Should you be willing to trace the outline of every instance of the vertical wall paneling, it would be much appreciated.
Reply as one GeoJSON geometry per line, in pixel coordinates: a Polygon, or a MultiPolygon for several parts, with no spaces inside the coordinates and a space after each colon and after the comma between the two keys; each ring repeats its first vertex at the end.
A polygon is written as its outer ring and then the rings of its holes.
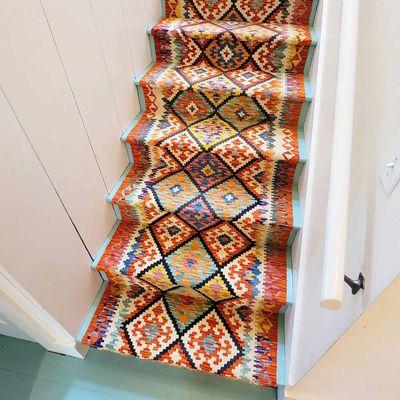
{"type": "Polygon", "coordinates": [[[152,23],[156,21],[161,18],[162,11],[161,6],[161,1],[157,0],[147,0],[143,1],[144,10],[147,23],[147,24],[152,23]]]}
{"type": "Polygon", "coordinates": [[[3,5],[0,15],[0,177],[2,188],[0,195],[0,207],[7,212],[0,213],[0,261],[10,273],[59,322],[74,336],[85,316],[100,284],[99,277],[90,268],[90,256],[94,258],[115,220],[115,215],[105,200],[107,194],[117,180],[126,165],[127,157],[119,138],[139,111],[137,95],[133,81],[135,73],[141,72],[151,61],[149,43],[145,27],[162,16],[160,0],[111,1],[107,0],[15,0],[3,5]]]}
{"type": "Polygon", "coordinates": [[[121,173],[125,163],[123,146],[118,139],[121,133],[121,129],[105,64],[97,34],[94,18],[89,0],[40,0],[42,5],[70,84],[83,121],[84,128],[89,138],[108,189],[110,190],[121,173]]]}
{"type": "MultiPolygon", "coordinates": [[[[131,59],[127,32],[121,3],[120,1],[98,0],[90,0],[97,31],[110,82],[112,89],[122,131],[126,129],[139,111],[139,107],[137,93],[133,83],[134,77],[133,63],[131,59]]],[[[125,156],[123,161],[126,162],[125,156]]]]}
{"type": "MultiPolygon", "coordinates": [[[[115,217],[110,207],[104,201],[107,191],[79,111],[42,8],[40,2],[35,0],[14,0],[3,7],[0,16],[0,51],[2,58],[0,65],[0,83],[9,102],[24,129],[65,206],[92,255],[95,255],[114,222],[115,217]]],[[[93,99],[93,103],[98,119],[102,118],[101,109],[96,107],[97,100],[93,99]]],[[[74,40],[77,47],[86,40],[77,36],[74,40]]],[[[73,23],[69,35],[73,36],[78,24],[73,23]]],[[[86,71],[87,66],[81,65],[81,71],[86,71]]],[[[112,125],[118,130],[119,126],[115,121],[112,125]]],[[[16,143],[14,151],[18,153],[18,147],[16,143]]]]}
{"type": "Polygon", "coordinates": [[[133,60],[133,66],[136,74],[142,72],[151,60],[151,55],[148,37],[146,33],[146,29],[149,24],[161,17],[161,1],[157,0],[139,0],[135,1],[127,0],[122,0],[122,4],[127,28],[130,48],[133,60]]]}
{"type": "Polygon", "coordinates": [[[75,335],[86,316],[100,285],[100,278],[89,269],[90,258],[61,203],[50,181],[2,92],[0,90],[0,180],[1,184],[0,199],[0,263],[71,335],[75,335]]]}

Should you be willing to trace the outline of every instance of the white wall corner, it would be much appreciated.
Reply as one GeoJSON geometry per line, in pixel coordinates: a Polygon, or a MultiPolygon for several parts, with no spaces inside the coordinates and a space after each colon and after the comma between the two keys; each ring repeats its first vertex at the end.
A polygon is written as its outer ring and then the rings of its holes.
{"type": "Polygon", "coordinates": [[[55,342],[50,343],[46,349],[47,350],[56,353],[77,358],[84,359],[89,350],[89,347],[79,343],[78,344],[75,340],[71,342],[63,342],[65,343],[55,342]]]}
{"type": "Polygon", "coordinates": [[[0,311],[9,321],[46,349],[46,350],[66,355],[83,359],[86,355],[88,351],[88,347],[76,342],[75,338],[36,301],[4,267],[0,265],[0,311]]]}

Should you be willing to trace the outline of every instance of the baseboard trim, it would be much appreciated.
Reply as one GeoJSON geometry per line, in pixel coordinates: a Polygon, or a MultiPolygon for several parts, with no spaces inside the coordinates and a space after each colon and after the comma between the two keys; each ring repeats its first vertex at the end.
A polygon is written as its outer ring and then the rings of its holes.
{"type": "Polygon", "coordinates": [[[88,328],[96,310],[101,299],[107,287],[108,282],[105,276],[101,274],[100,274],[103,280],[102,284],[99,290],[95,299],[94,300],[88,315],[79,332],[77,336],[76,340],[78,344],[82,345],[81,343],[83,339],[83,337],[88,328]]]}
{"type": "Polygon", "coordinates": [[[286,400],[331,400],[327,398],[322,398],[319,396],[315,396],[298,392],[288,389],[286,389],[284,395],[283,399],[286,400]]]}

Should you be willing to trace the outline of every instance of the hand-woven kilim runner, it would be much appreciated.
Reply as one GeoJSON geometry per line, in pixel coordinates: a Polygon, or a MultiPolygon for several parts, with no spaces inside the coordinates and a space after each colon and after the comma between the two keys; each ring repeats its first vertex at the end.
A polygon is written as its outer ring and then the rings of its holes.
{"type": "Polygon", "coordinates": [[[133,160],[117,187],[111,200],[121,220],[96,267],[107,276],[108,285],[83,336],[83,343],[94,347],[248,381],[259,385],[276,387],[277,380],[278,312],[287,302],[288,251],[293,234],[297,184],[296,170],[301,159],[302,121],[308,102],[304,73],[310,49],[313,45],[309,24],[313,0],[165,0],[165,16],[150,29],[155,61],[138,82],[143,110],[132,130],[124,139],[133,160]]]}

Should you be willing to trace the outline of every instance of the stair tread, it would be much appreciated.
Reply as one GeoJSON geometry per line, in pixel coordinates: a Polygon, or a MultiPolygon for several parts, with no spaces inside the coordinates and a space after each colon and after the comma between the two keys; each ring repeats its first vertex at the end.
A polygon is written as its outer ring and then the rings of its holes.
{"type": "Polygon", "coordinates": [[[309,26],[271,23],[252,23],[232,21],[211,21],[199,19],[163,18],[148,30],[155,39],[155,54],[158,62],[167,62],[180,67],[192,65],[202,61],[205,61],[212,66],[225,70],[237,69],[245,65],[251,64],[263,71],[274,73],[285,70],[302,72],[309,48],[314,44],[309,26]]]}
{"type": "MultiPolygon", "coordinates": [[[[303,155],[299,154],[298,142],[304,140],[299,135],[297,127],[282,127],[263,121],[237,132],[231,137],[207,145],[208,152],[215,154],[221,154],[226,146],[235,152],[229,160],[229,164],[235,171],[243,166],[243,162],[239,161],[240,156],[245,157],[245,161],[250,161],[250,155],[252,160],[261,159],[267,159],[275,162],[282,161],[295,165],[303,155]]],[[[156,147],[170,151],[183,165],[187,164],[203,150],[202,144],[189,128],[191,124],[186,124],[182,119],[177,117],[175,113],[167,112],[161,115],[154,115],[154,113],[145,111],[138,119],[136,123],[121,140],[133,146],[144,145],[151,148],[156,147]]]]}
{"type": "MultiPolygon", "coordinates": [[[[268,236],[268,242],[277,246],[284,247],[288,236],[293,228],[292,208],[293,194],[293,178],[297,163],[277,162],[261,158],[255,159],[251,158],[238,169],[231,169],[217,153],[200,153],[184,166],[173,160],[169,152],[163,151],[162,156],[164,168],[154,168],[157,172],[152,176],[142,170],[142,163],[133,164],[109,200],[121,210],[122,218],[131,219],[143,226],[150,224],[170,213],[174,213],[178,219],[182,219],[194,228],[200,231],[209,226],[225,221],[232,222],[245,231],[251,240],[256,241],[261,232],[268,236]],[[277,198],[286,206],[284,210],[279,209],[277,198]],[[285,180],[278,182],[279,176],[285,176],[285,180]],[[280,235],[275,234],[282,230],[280,235]]],[[[232,164],[239,166],[233,158],[232,164]]]]}
{"type": "Polygon", "coordinates": [[[259,22],[237,21],[215,20],[207,20],[199,18],[191,18],[191,19],[175,17],[163,17],[148,29],[148,33],[156,35],[159,30],[166,31],[182,29],[186,36],[196,38],[212,38],[228,30],[232,32],[237,39],[242,39],[248,41],[262,42],[278,35],[282,35],[282,40],[289,43],[298,43],[299,41],[304,44],[312,45],[312,40],[310,34],[310,26],[307,24],[281,24],[274,22],[259,22]]]}
{"type": "Polygon", "coordinates": [[[178,105],[180,98],[191,95],[192,92],[203,94],[202,106],[205,101],[209,106],[204,105],[205,111],[210,113],[209,108],[220,109],[237,98],[255,100],[258,107],[264,114],[271,115],[279,112],[283,102],[288,101],[299,104],[311,100],[307,96],[303,74],[296,73],[274,74],[257,70],[253,66],[249,66],[231,71],[223,71],[217,68],[201,63],[186,67],[176,67],[170,64],[157,62],[150,67],[146,74],[135,82],[141,87],[149,88],[156,92],[161,92],[166,102],[178,105]]]}
{"type": "Polygon", "coordinates": [[[277,312],[286,303],[287,297],[286,279],[287,259],[286,248],[271,247],[267,249],[250,240],[231,224],[225,223],[218,224],[211,231],[200,233],[179,221],[174,215],[168,214],[165,218],[173,219],[172,225],[168,225],[169,229],[161,221],[150,228],[144,228],[130,224],[123,220],[120,224],[96,267],[99,271],[103,271],[111,282],[127,286],[151,284],[163,290],[169,290],[178,286],[189,288],[193,293],[200,292],[214,302],[235,298],[246,298],[258,304],[259,309],[273,309],[277,312]],[[171,226],[175,227],[175,232],[171,233],[171,226]]]}
{"type": "Polygon", "coordinates": [[[220,1],[212,1],[196,0],[192,1],[184,0],[165,0],[166,15],[171,17],[190,18],[200,18],[208,20],[246,21],[249,22],[268,22],[299,24],[308,24],[313,10],[313,0],[288,0],[284,2],[279,0],[265,1],[240,0],[220,1]]]}
{"type": "Polygon", "coordinates": [[[219,374],[226,377],[240,379],[263,386],[275,386],[278,345],[278,315],[272,311],[260,313],[252,303],[245,300],[230,300],[216,304],[199,294],[196,299],[190,296],[185,296],[185,289],[180,287],[181,294],[176,291],[163,292],[151,286],[145,288],[136,286],[128,288],[124,286],[109,284],[97,308],[102,310],[103,318],[93,318],[83,337],[82,343],[103,350],[117,349],[120,354],[154,360],[171,365],[206,372],[219,374]],[[205,353],[198,350],[206,347],[205,353]]]}

